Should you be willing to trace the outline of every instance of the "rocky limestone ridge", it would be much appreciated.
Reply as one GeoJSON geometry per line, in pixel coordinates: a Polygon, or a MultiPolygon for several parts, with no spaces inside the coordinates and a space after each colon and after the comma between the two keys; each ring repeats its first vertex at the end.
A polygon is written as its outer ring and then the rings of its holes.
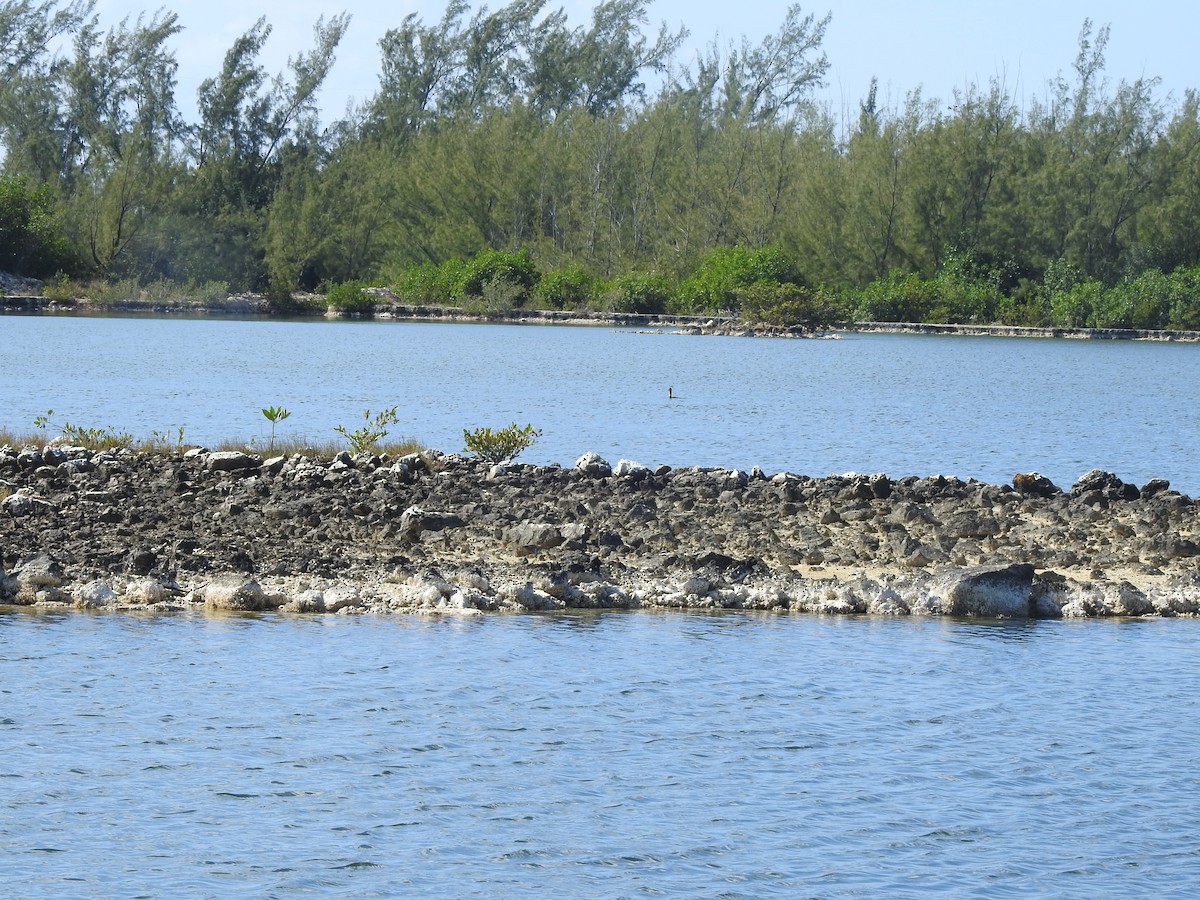
{"type": "Polygon", "coordinates": [[[1200,508],[1160,479],[1139,488],[1103,471],[1088,472],[1067,492],[1036,473],[1018,474],[1008,486],[947,478],[849,474],[813,477],[711,468],[653,468],[586,454],[573,467],[488,464],[435,451],[398,458],[342,454],[331,460],[195,450],[174,454],[53,446],[0,449],[0,604],[85,608],[259,610],[318,613],[523,611],[574,608],[669,608],[1006,617],[1200,615],[1200,508]]]}

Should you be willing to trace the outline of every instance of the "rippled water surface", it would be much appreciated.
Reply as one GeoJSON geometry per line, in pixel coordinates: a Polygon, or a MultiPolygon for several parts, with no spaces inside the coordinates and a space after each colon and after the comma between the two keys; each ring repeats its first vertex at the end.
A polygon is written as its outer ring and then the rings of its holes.
{"type": "Polygon", "coordinates": [[[56,422],[129,430],[138,438],[184,426],[191,441],[256,438],[265,445],[270,429],[259,409],[280,404],[293,411],[279,433],[334,440],[334,425],[358,426],[362,410],[400,406],[399,433],[448,452],[462,449],[462,429],[530,422],[544,432],[526,461],[568,463],[591,449],[615,462],[624,456],[648,465],[708,465],[820,475],[850,471],[924,475],[940,473],[1003,483],[1019,472],[1040,471],[1065,488],[1092,467],[1105,469],[1138,484],[1160,476],[1190,495],[1200,494],[1200,409],[1194,401],[1200,378],[1200,345],[1064,340],[847,334],[842,340],[798,341],[646,334],[590,328],[377,322],[305,322],[32,316],[0,316],[0,344],[22,351],[0,354],[0,425],[28,431],[34,418],[54,408],[56,422]]]}
{"type": "Polygon", "coordinates": [[[1193,896],[1200,881],[1200,659],[1196,621],[977,623],[950,621],[641,613],[432,620],[418,618],[134,616],[0,613],[0,867],[9,896],[513,896],[875,897],[880,896],[1193,896]]]}

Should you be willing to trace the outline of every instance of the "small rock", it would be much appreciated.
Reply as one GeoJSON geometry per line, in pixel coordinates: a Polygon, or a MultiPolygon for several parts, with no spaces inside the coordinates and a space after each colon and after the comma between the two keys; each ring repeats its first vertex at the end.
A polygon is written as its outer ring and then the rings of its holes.
{"type": "Polygon", "coordinates": [[[651,473],[649,468],[635,461],[622,458],[612,470],[612,474],[618,477],[629,477],[637,480],[645,477],[651,473]]]}

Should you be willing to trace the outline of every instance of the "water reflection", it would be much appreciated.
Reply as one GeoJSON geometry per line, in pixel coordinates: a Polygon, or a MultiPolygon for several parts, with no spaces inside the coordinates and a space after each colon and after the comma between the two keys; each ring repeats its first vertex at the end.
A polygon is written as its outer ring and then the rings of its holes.
{"type": "Polygon", "coordinates": [[[983,638],[1009,644],[1022,644],[1030,642],[1039,636],[1046,636],[1046,629],[1054,627],[1054,623],[1043,620],[1029,619],[972,619],[947,617],[939,620],[943,626],[943,633],[952,638],[970,641],[983,638]],[[1040,628],[1041,634],[1035,634],[1040,628]]]}

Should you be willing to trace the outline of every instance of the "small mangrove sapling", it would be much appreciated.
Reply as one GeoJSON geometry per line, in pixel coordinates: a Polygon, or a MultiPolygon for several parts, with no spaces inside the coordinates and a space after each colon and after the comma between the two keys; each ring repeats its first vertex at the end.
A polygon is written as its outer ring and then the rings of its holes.
{"type": "Polygon", "coordinates": [[[286,419],[291,415],[291,412],[282,406],[270,406],[261,410],[264,417],[268,419],[272,425],[268,452],[272,452],[275,434],[275,430],[277,423],[286,419]]]}
{"type": "Polygon", "coordinates": [[[350,431],[343,425],[335,426],[334,431],[348,440],[350,453],[374,452],[380,440],[388,434],[387,426],[398,423],[398,406],[383,410],[372,416],[370,409],[363,410],[364,425],[358,429],[350,431]]]}
{"type": "Polygon", "coordinates": [[[522,452],[532,446],[542,434],[541,429],[534,429],[530,423],[521,428],[514,421],[509,426],[495,430],[485,427],[471,431],[464,428],[464,437],[467,450],[474,453],[478,458],[492,464],[496,464],[514,459],[522,452]]]}

